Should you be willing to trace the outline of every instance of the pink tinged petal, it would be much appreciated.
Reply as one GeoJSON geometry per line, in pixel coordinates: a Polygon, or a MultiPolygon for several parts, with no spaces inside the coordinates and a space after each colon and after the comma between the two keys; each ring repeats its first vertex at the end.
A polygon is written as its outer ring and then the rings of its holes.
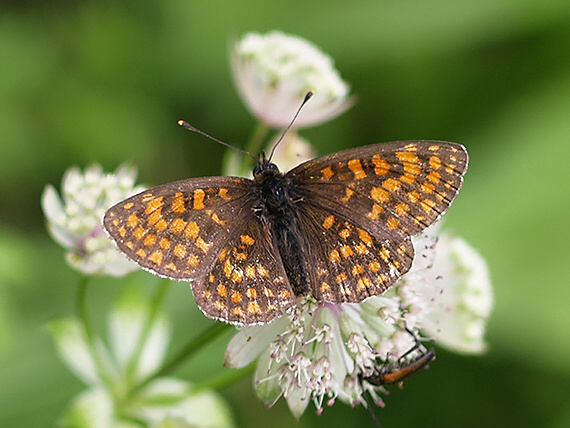
{"type": "Polygon", "coordinates": [[[41,200],[41,204],[44,214],[50,222],[59,223],[65,219],[65,215],[61,199],[52,185],[47,185],[44,190],[42,194],[41,200]]]}
{"type": "Polygon", "coordinates": [[[332,334],[333,334],[333,338],[330,343],[330,348],[331,352],[329,356],[330,362],[332,366],[332,371],[338,383],[341,384],[348,373],[352,373],[354,369],[354,361],[347,351],[341,332],[344,323],[348,321],[348,317],[342,312],[339,320],[333,315],[332,311],[325,307],[319,311],[318,320],[318,325],[327,324],[333,327],[332,334]],[[341,327],[339,329],[339,323],[341,327]]]}
{"type": "Polygon", "coordinates": [[[66,228],[57,226],[53,223],[48,222],[47,227],[48,231],[54,240],[64,248],[74,250],[78,248],[79,244],[79,238],[74,234],[66,228]]]}
{"type": "Polygon", "coordinates": [[[318,48],[309,42],[299,37],[287,35],[277,32],[273,32],[263,35],[250,33],[244,36],[241,41],[235,44],[232,50],[232,69],[237,88],[246,105],[253,115],[274,128],[283,128],[289,124],[308,90],[316,90],[315,98],[307,105],[295,124],[297,128],[317,124],[331,119],[354,104],[354,99],[348,99],[349,88],[334,68],[332,60],[318,48]]]}
{"type": "Polygon", "coordinates": [[[105,259],[105,274],[116,277],[120,277],[124,276],[129,273],[140,269],[140,267],[121,253],[120,253],[114,248],[110,248],[104,251],[105,259]]]}
{"type": "MultiPolygon", "coordinates": [[[[291,131],[286,134],[282,142],[276,147],[272,161],[274,163],[279,167],[280,171],[287,171],[292,169],[301,163],[307,161],[316,157],[316,153],[312,146],[306,140],[302,138],[295,132],[291,131]]],[[[281,134],[271,141],[266,150],[266,153],[270,153],[281,134]]]]}
{"type": "Polygon", "coordinates": [[[295,418],[299,419],[302,415],[311,401],[309,393],[307,389],[303,387],[304,388],[290,388],[287,392],[286,401],[291,412],[295,418]]]}
{"type": "Polygon", "coordinates": [[[163,362],[166,355],[167,349],[170,342],[170,337],[171,327],[169,322],[163,317],[158,317],[155,321],[149,333],[142,350],[137,372],[135,377],[140,380],[145,378],[159,369],[163,362]]]}

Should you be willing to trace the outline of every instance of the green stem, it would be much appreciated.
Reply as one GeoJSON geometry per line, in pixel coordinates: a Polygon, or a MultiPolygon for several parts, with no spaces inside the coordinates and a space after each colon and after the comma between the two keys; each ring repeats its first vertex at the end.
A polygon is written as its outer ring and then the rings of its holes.
{"type": "Polygon", "coordinates": [[[109,378],[101,360],[95,344],[95,336],[92,324],[91,323],[88,311],[87,298],[87,294],[90,278],[88,275],[81,278],[78,289],[77,300],[77,311],[85,332],[87,345],[98,371],[99,377],[109,388],[112,384],[109,378]]]}
{"type": "Polygon", "coordinates": [[[132,381],[135,370],[138,366],[141,355],[149,334],[154,324],[159,313],[171,283],[171,281],[167,279],[163,279],[155,293],[155,296],[152,298],[150,312],[146,320],[144,328],[137,344],[137,348],[130,361],[126,373],[126,378],[132,381]]]}
{"type": "MultiPolygon", "coordinates": [[[[262,146],[266,139],[269,132],[270,132],[271,128],[263,122],[258,122],[255,127],[251,136],[246,146],[245,150],[255,156],[261,151],[262,146]]],[[[251,162],[251,158],[244,156],[241,163],[240,171],[243,175],[247,175],[250,171],[252,167],[251,162]]]]}
{"type": "Polygon", "coordinates": [[[195,384],[195,390],[208,389],[218,390],[223,388],[249,375],[255,371],[256,364],[250,364],[249,366],[239,369],[231,369],[228,371],[224,371],[223,373],[208,380],[195,384]]]}
{"type": "Polygon", "coordinates": [[[156,378],[164,376],[169,374],[181,365],[185,361],[190,358],[204,347],[233,327],[231,325],[220,323],[216,323],[196,338],[192,340],[174,357],[165,365],[134,388],[134,391],[139,390],[156,378]]]}

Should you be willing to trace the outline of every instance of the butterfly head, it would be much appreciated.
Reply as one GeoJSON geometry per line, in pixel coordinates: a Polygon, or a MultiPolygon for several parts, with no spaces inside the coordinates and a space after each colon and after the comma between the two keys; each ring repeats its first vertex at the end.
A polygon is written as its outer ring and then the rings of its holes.
{"type": "Polygon", "coordinates": [[[266,178],[271,177],[280,176],[281,174],[276,164],[270,162],[267,158],[264,152],[261,152],[258,157],[257,163],[253,171],[254,181],[259,182],[265,181],[266,178]]]}

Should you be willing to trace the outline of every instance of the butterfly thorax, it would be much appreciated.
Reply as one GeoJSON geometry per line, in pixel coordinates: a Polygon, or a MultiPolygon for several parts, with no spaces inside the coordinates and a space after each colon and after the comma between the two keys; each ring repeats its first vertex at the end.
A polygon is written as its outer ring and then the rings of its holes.
{"type": "Polygon", "coordinates": [[[291,199],[288,193],[288,184],[286,179],[279,170],[276,165],[267,161],[263,152],[260,156],[258,163],[253,172],[255,182],[259,191],[259,195],[265,208],[272,214],[279,214],[287,211],[287,206],[291,203],[291,199]]]}
{"type": "Polygon", "coordinates": [[[274,244],[277,248],[290,284],[296,296],[303,296],[309,294],[309,268],[306,255],[307,251],[306,241],[300,230],[295,205],[301,201],[294,193],[294,186],[288,177],[283,175],[274,163],[269,163],[262,152],[253,173],[259,199],[259,205],[254,210],[264,225],[270,229],[274,244]]]}

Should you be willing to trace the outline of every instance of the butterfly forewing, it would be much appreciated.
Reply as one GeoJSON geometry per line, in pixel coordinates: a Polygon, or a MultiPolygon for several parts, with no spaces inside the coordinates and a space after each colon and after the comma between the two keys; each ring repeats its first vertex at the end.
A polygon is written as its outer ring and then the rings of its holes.
{"type": "Polygon", "coordinates": [[[290,285],[279,255],[271,236],[270,225],[265,223],[252,212],[240,219],[244,226],[226,242],[208,275],[191,282],[195,301],[207,316],[236,324],[243,324],[247,325],[265,323],[269,319],[282,315],[286,309],[294,305],[296,300],[290,285]]]}
{"type": "Polygon", "coordinates": [[[224,177],[206,177],[185,180],[153,188],[140,193],[114,206],[107,211],[104,220],[105,228],[123,252],[142,267],[158,275],[180,280],[188,280],[203,276],[208,273],[222,248],[236,229],[243,227],[241,218],[245,215],[251,215],[252,196],[251,191],[253,182],[247,179],[224,177]]]}
{"type": "Polygon", "coordinates": [[[404,141],[372,145],[343,151],[306,162],[287,173],[302,197],[321,205],[327,210],[333,205],[348,218],[358,215],[369,218],[382,228],[386,237],[403,237],[417,234],[433,223],[444,213],[456,196],[463,180],[463,175],[467,169],[468,157],[464,147],[455,143],[436,141],[404,141]]]}

